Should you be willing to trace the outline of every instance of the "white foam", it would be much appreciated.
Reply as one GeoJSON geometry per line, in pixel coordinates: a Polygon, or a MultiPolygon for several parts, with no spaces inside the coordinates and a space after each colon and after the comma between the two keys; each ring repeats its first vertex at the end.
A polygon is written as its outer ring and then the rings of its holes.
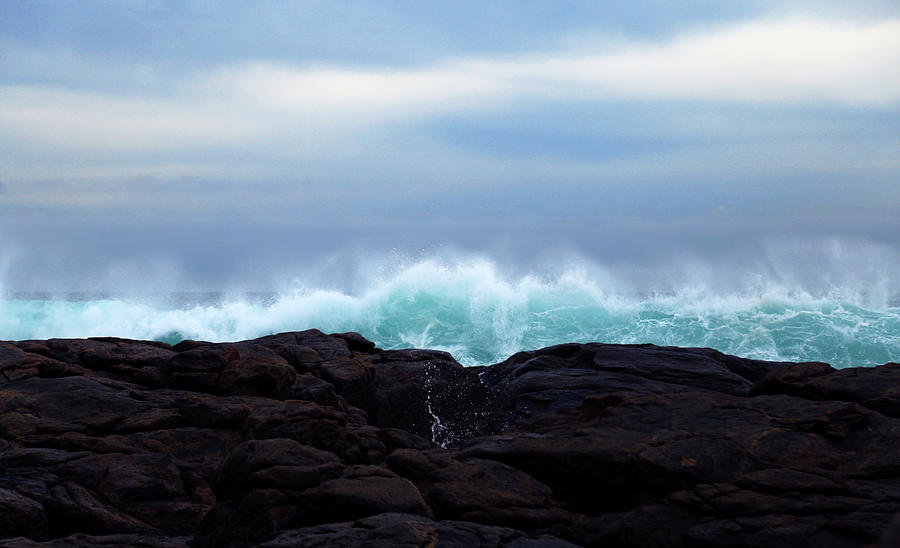
{"type": "Polygon", "coordinates": [[[609,267],[570,254],[543,270],[516,273],[485,257],[448,254],[416,260],[388,256],[384,265],[369,259],[357,264],[352,288],[329,288],[301,278],[264,302],[237,294],[224,300],[177,307],[146,295],[79,302],[8,299],[0,302],[0,339],[64,337],[115,336],[143,339],[189,338],[216,341],[247,339],[275,332],[315,328],[328,332],[357,330],[383,347],[429,347],[449,351],[466,365],[500,360],[519,350],[564,342],[592,340],[714,347],[727,352],[765,359],[840,359],[845,366],[864,360],[900,359],[900,309],[889,302],[898,291],[897,257],[888,250],[862,247],[859,254],[844,245],[791,254],[784,250],[770,251],[759,269],[726,262],[715,264],[694,259],[675,264],[641,268],[609,267]],[[810,269],[808,261],[822,259],[821,268],[810,269]],[[807,268],[789,263],[794,256],[807,268]]]}

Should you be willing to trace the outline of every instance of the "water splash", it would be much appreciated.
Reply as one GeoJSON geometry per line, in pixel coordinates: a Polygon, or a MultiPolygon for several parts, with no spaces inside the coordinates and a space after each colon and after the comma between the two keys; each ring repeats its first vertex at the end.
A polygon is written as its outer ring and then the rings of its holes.
{"type": "Polygon", "coordinates": [[[274,293],[249,295],[195,294],[179,298],[142,295],[87,295],[75,296],[19,295],[0,300],[0,339],[113,336],[176,342],[185,338],[219,341],[248,339],[276,332],[317,328],[327,332],[357,331],[384,348],[426,347],[449,352],[464,365],[495,363],[516,352],[566,342],[652,343],[665,345],[710,347],[739,356],[772,360],[825,361],[841,367],[900,361],[900,307],[896,301],[896,280],[873,278],[857,288],[857,276],[844,276],[853,283],[825,285],[817,276],[807,287],[785,273],[780,279],[763,276],[727,277],[727,283],[715,280],[709,269],[687,268],[691,275],[672,273],[666,284],[636,283],[635,278],[584,262],[538,273],[530,272],[515,276],[505,275],[495,262],[483,259],[444,261],[433,259],[405,265],[373,279],[356,292],[305,287],[274,293]]]}
{"type": "Polygon", "coordinates": [[[447,447],[453,440],[450,430],[442,421],[440,417],[436,414],[432,403],[433,379],[436,369],[432,363],[427,361],[424,368],[425,374],[425,380],[424,387],[426,395],[426,409],[431,418],[431,441],[442,447],[447,447]]]}

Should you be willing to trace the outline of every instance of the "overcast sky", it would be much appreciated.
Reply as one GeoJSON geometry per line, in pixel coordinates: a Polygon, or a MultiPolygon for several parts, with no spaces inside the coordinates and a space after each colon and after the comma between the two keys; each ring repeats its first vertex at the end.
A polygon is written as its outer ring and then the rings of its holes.
{"type": "Polygon", "coordinates": [[[411,252],[443,248],[505,250],[522,258],[565,246],[601,261],[639,260],[680,249],[709,255],[778,238],[833,238],[871,242],[896,251],[900,232],[900,6],[894,1],[485,2],[343,2],[67,1],[0,2],[0,275],[8,291],[83,287],[88,279],[167,278],[159,273],[177,271],[206,288],[240,276],[262,284],[260,273],[294,268],[337,248],[411,252]]]}

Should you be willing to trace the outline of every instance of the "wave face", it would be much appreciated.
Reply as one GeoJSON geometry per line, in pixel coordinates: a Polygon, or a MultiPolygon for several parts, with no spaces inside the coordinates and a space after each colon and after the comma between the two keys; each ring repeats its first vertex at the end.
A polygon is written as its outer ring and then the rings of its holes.
{"type": "Polygon", "coordinates": [[[563,268],[556,275],[504,277],[490,260],[444,262],[427,260],[413,263],[366,282],[359,291],[307,288],[253,295],[208,293],[157,295],[11,295],[0,302],[0,338],[8,340],[60,337],[114,336],[175,342],[185,339],[220,341],[248,339],[277,332],[315,328],[328,332],[358,331],[384,348],[425,347],[449,351],[464,365],[495,363],[516,352],[566,342],[648,343],[693,347],[708,347],[743,357],[783,361],[823,361],[839,367],[875,365],[900,360],[900,306],[875,290],[853,293],[832,288],[816,292],[757,279],[740,287],[716,287],[693,272],[683,277],[694,282],[673,281],[665,290],[643,291],[604,270],[579,267],[563,268]]]}

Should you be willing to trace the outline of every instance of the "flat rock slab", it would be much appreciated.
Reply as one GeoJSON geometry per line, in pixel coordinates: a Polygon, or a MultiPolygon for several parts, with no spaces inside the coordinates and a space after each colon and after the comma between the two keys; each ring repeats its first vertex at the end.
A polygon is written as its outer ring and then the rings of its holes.
{"type": "Polygon", "coordinates": [[[632,345],[568,344],[516,354],[498,365],[464,368],[445,352],[417,349],[384,351],[354,332],[330,335],[312,330],[231,343],[185,341],[177,345],[110,338],[0,342],[0,547],[65,546],[398,546],[567,547],[571,546],[698,547],[900,547],[900,365],[836,370],[823,363],[790,364],[741,359],[711,350],[632,345]]]}

